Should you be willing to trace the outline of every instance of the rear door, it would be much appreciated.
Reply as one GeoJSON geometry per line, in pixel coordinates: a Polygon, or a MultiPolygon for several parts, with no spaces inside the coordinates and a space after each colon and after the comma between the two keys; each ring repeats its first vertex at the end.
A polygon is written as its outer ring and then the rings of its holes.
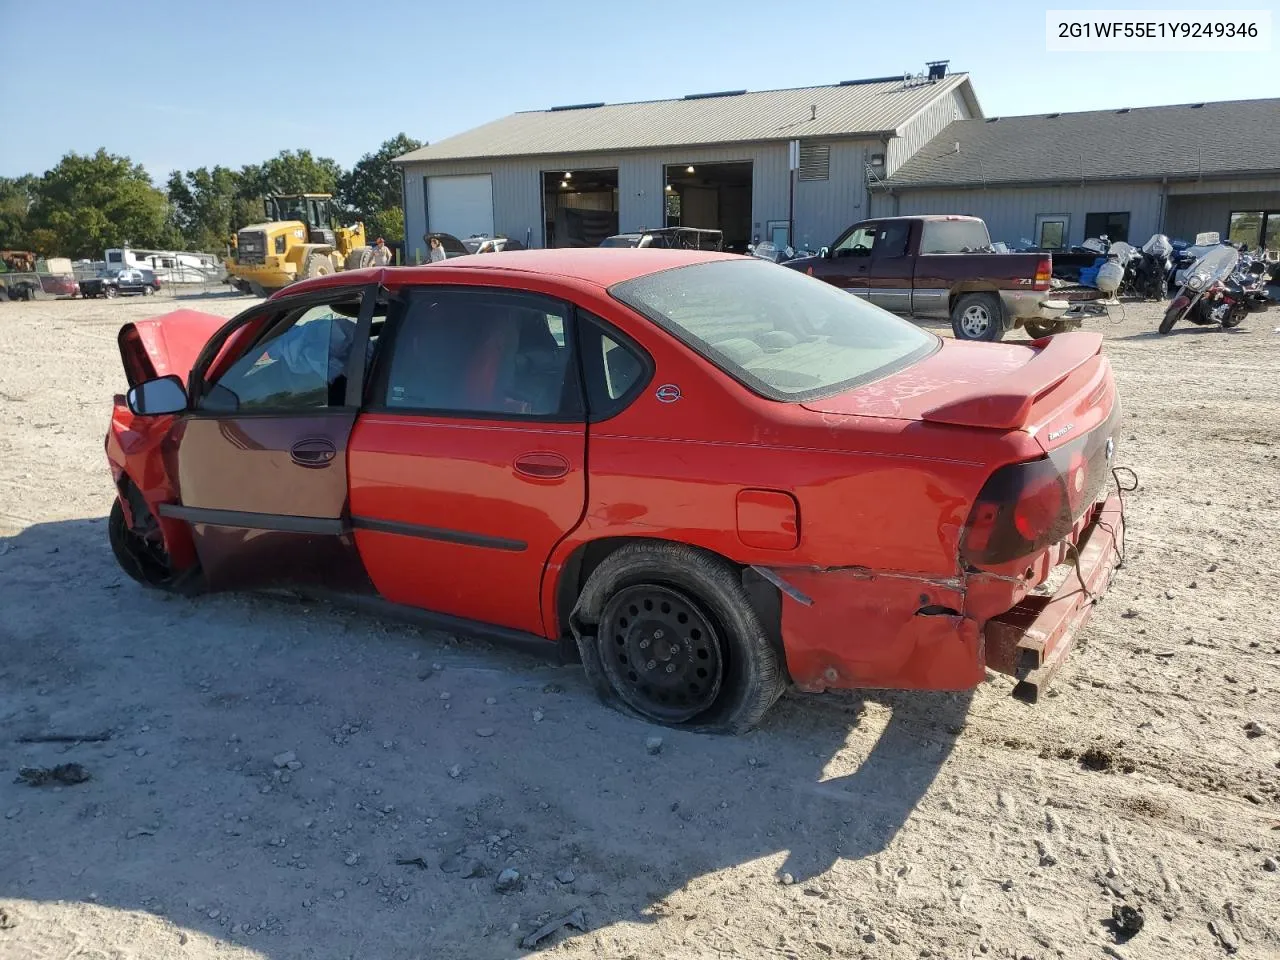
{"type": "Polygon", "coordinates": [[[867,297],[869,292],[869,279],[872,261],[871,255],[878,227],[876,222],[856,224],[845,232],[831,249],[828,256],[815,261],[813,275],[861,297],[867,297]]]}
{"type": "Polygon", "coordinates": [[[541,635],[540,582],[547,561],[555,544],[579,522],[585,505],[586,428],[573,338],[573,312],[567,303],[542,295],[491,288],[424,286],[404,289],[393,308],[363,413],[352,436],[349,451],[351,521],[359,553],[376,589],[388,599],[460,618],[541,635]]]}
{"type": "Polygon", "coordinates": [[[180,503],[161,507],[161,514],[190,522],[203,573],[213,590],[298,582],[352,590],[366,584],[346,521],[348,441],[358,412],[365,352],[378,299],[376,286],[330,288],[320,295],[269,302],[237,326],[223,329],[197,363],[190,386],[192,410],[179,421],[172,434],[180,503]]]}

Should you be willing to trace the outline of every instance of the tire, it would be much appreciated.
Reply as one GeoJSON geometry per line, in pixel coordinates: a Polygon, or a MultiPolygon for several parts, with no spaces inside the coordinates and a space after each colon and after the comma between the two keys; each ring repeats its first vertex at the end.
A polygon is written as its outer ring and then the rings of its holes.
{"type": "Polygon", "coordinates": [[[712,553],[684,545],[662,542],[627,544],[605,558],[589,577],[570,620],[587,676],[605,704],[651,722],[709,733],[741,734],[756,725],[785,689],[785,667],[733,565],[712,553]]]}
{"type": "Polygon", "coordinates": [[[349,270],[363,269],[373,266],[374,260],[374,255],[372,249],[366,246],[362,246],[353,248],[346,257],[344,269],[349,270]]]}
{"type": "Polygon", "coordinates": [[[328,254],[315,252],[308,255],[304,265],[303,278],[308,279],[329,275],[335,272],[333,262],[328,254]]]}
{"type": "Polygon", "coordinates": [[[108,299],[114,299],[118,296],[119,292],[115,286],[103,286],[102,295],[108,299]]]}
{"type": "Polygon", "coordinates": [[[1229,329],[1237,327],[1243,320],[1247,312],[1245,309],[1228,309],[1227,313],[1222,319],[1221,324],[1224,329],[1229,329]]]}
{"type": "Polygon", "coordinates": [[[149,286],[144,286],[142,292],[144,296],[151,296],[156,293],[155,289],[149,286]]]}
{"type": "Polygon", "coordinates": [[[1159,333],[1163,335],[1168,334],[1176,323],[1186,311],[1189,301],[1185,298],[1177,298],[1166,310],[1164,316],[1158,328],[1159,333]]]}
{"type": "Polygon", "coordinates": [[[262,298],[266,298],[269,294],[262,285],[256,281],[249,281],[247,285],[248,289],[247,292],[254,296],[262,298]]]}
{"type": "Polygon", "coordinates": [[[1026,320],[1023,325],[1028,334],[1034,339],[1039,339],[1063,332],[1067,328],[1058,320],[1026,320]]]}
{"type": "Polygon", "coordinates": [[[970,293],[963,295],[958,299],[951,312],[951,321],[955,338],[962,340],[992,342],[1001,340],[1005,332],[1005,319],[1002,305],[998,295],[990,293],[970,293]]]}
{"type": "Polygon", "coordinates": [[[167,590],[175,588],[176,579],[163,548],[155,546],[152,542],[130,529],[126,520],[121,502],[117,496],[113,503],[108,522],[109,541],[114,555],[121,568],[133,579],[145,586],[167,590]]]}

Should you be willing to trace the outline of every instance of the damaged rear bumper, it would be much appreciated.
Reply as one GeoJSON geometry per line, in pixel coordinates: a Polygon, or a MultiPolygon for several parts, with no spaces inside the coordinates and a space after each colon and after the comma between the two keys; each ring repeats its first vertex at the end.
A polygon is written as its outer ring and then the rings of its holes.
{"type": "Polygon", "coordinates": [[[950,579],[847,568],[822,570],[773,568],[759,573],[782,590],[781,632],[788,670],[795,687],[807,692],[861,688],[964,690],[982,683],[989,669],[1016,677],[1015,695],[1032,703],[1043,692],[1070,650],[1096,599],[1104,593],[1118,564],[1123,528],[1119,496],[1114,494],[1084,516],[1068,538],[1034,558],[1020,577],[974,572],[950,579]],[[1086,592],[1073,572],[1052,597],[1029,594],[1034,584],[1044,582],[1053,566],[1073,554],[1072,545],[1079,555],[1079,570],[1086,592]]]}
{"type": "Polygon", "coordinates": [[[1007,612],[988,621],[983,629],[986,667],[1017,678],[1014,697],[1033,704],[1046,689],[1073,646],[1080,630],[1091,614],[1095,600],[1106,592],[1120,559],[1120,545],[1123,540],[1123,518],[1119,496],[1114,493],[1097,511],[1091,523],[1085,527],[1076,543],[1079,576],[1069,575],[1053,596],[1028,596],[1007,612]]]}

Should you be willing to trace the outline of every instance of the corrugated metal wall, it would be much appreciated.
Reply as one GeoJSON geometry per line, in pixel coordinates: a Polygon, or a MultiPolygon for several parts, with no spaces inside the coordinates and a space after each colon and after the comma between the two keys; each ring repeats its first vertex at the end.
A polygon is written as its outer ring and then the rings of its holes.
{"type": "Polygon", "coordinates": [[[878,191],[873,200],[874,216],[937,214],[956,214],[978,216],[985,220],[993,240],[1017,243],[1024,239],[1034,240],[1037,215],[1065,214],[1069,216],[1069,242],[1076,245],[1085,239],[1085,218],[1088,213],[1128,212],[1130,216],[1129,238],[1140,244],[1158,230],[1161,212],[1161,186],[1157,183],[1089,184],[1079,187],[961,189],[903,191],[896,197],[878,191]]]}
{"type": "Polygon", "coordinates": [[[882,176],[890,176],[954,120],[970,118],[971,114],[963,97],[958,90],[953,90],[927,108],[904,126],[902,136],[893,138],[889,141],[886,159],[887,172],[882,176]]]}
{"type": "MultiPolygon", "coordinates": [[[[883,149],[878,141],[843,141],[830,143],[829,179],[825,181],[797,181],[795,193],[795,245],[812,249],[831,244],[846,227],[867,217],[865,167],[870,153],[883,149]]],[[[785,156],[783,162],[783,175],[787,174],[785,156]]]]}
{"type": "MultiPolygon", "coordinates": [[[[424,176],[488,173],[492,175],[495,231],[524,242],[528,234],[535,248],[543,245],[542,198],[542,171],[617,169],[619,180],[619,221],[622,232],[664,225],[664,166],[749,161],[753,164],[752,232],[764,238],[769,221],[788,220],[790,210],[787,142],[770,143],[601,154],[437,162],[405,166],[405,212],[408,258],[411,263],[417,250],[425,253],[423,235],[429,228],[424,185],[424,176]]],[[[864,178],[865,144],[861,142],[831,141],[830,180],[796,183],[795,210],[797,240],[814,246],[831,241],[835,234],[861,216],[865,193],[864,178]]]]}
{"type": "Polygon", "coordinates": [[[1219,231],[1224,238],[1228,235],[1231,211],[1280,211],[1280,181],[1276,181],[1274,190],[1267,192],[1245,192],[1219,193],[1197,196],[1169,196],[1166,232],[1171,236],[1193,239],[1196,233],[1207,231],[1219,231]]]}

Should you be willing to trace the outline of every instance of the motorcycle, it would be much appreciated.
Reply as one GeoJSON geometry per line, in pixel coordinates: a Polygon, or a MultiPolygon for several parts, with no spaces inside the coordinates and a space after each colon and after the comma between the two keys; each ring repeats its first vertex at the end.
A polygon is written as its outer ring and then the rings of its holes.
{"type": "Polygon", "coordinates": [[[1130,261],[1126,285],[1132,293],[1144,300],[1164,300],[1168,292],[1167,278],[1172,268],[1170,257],[1174,247],[1166,235],[1155,234],[1142,247],[1136,256],[1130,261]]]}
{"type": "Polygon", "coordinates": [[[1224,329],[1237,326],[1251,309],[1240,285],[1230,280],[1239,260],[1239,251],[1229,245],[1215,246],[1203,255],[1184,273],[1181,286],[1167,310],[1158,328],[1160,334],[1168,334],[1179,320],[1186,319],[1199,325],[1221,324],[1224,329]]]}

